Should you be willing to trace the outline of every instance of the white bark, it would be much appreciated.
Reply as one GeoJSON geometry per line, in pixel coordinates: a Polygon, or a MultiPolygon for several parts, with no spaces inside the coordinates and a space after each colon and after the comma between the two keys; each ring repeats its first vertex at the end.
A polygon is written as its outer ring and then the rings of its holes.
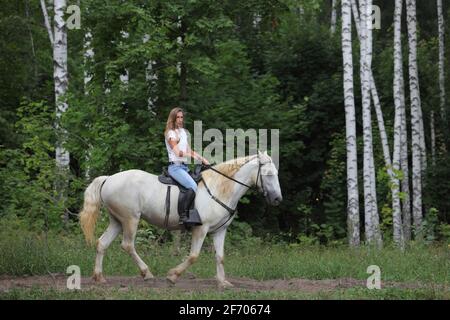
{"type": "Polygon", "coordinates": [[[254,13],[253,16],[253,26],[255,29],[259,29],[261,21],[262,21],[262,17],[261,14],[257,13],[254,13]]]}
{"type": "Polygon", "coordinates": [[[399,194],[400,188],[400,184],[396,174],[400,169],[401,142],[402,126],[402,100],[401,96],[403,91],[401,78],[403,73],[402,62],[401,33],[402,0],[395,0],[394,25],[394,75],[393,88],[395,108],[394,135],[393,168],[394,173],[391,179],[392,187],[393,215],[393,238],[396,245],[401,248],[404,248],[403,229],[400,200],[399,194]]]}
{"type": "Polygon", "coordinates": [[[372,0],[360,0],[361,23],[360,25],[361,53],[360,55],[361,75],[362,106],[363,112],[364,159],[363,163],[364,181],[365,225],[366,239],[369,244],[375,244],[381,247],[382,241],[379,226],[379,222],[376,193],[376,186],[373,156],[372,127],[371,120],[371,98],[370,94],[371,86],[371,79],[370,75],[372,56],[372,43],[371,16],[372,0]]]}
{"type": "MultiPolygon", "coordinates": [[[[178,48],[180,48],[180,51],[183,45],[183,40],[181,36],[178,36],[177,39],[178,48]]],[[[182,62],[180,61],[178,61],[177,64],[177,73],[179,77],[181,74],[181,66],[182,62]]],[[[178,19],[177,24],[178,29],[181,29],[182,24],[181,23],[181,18],[179,15],[178,19]]]]}
{"type": "MultiPolygon", "coordinates": [[[[69,153],[63,146],[66,140],[67,131],[60,127],[60,123],[62,115],[68,108],[68,104],[64,100],[63,96],[67,93],[68,83],[67,54],[67,35],[64,17],[66,6],[66,0],[54,0],[54,40],[53,49],[54,71],[55,96],[56,110],[55,128],[57,133],[56,150],[56,162],[60,175],[56,184],[56,190],[58,194],[58,198],[64,202],[66,197],[67,181],[67,174],[69,170],[69,165],[70,157],[69,153]]],[[[64,220],[67,224],[68,218],[68,214],[64,213],[64,220]]]]}
{"type": "MultiPolygon", "coordinates": [[[[55,96],[56,106],[56,128],[59,129],[59,124],[62,114],[67,110],[68,106],[66,102],[62,98],[66,93],[68,86],[67,54],[67,36],[64,18],[64,14],[66,6],[66,0],[54,0],[54,9],[55,13],[54,18],[54,48],[53,52],[54,66],[55,96]]],[[[69,160],[69,154],[62,146],[64,142],[65,138],[64,130],[61,130],[59,136],[56,151],[56,158],[57,164],[61,167],[68,168],[69,160]]]]}
{"type": "MultiPolygon", "coordinates": [[[[401,83],[401,92],[400,99],[402,108],[401,119],[401,149],[400,162],[401,170],[403,175],[403,179],[401,182],[401,190],[403,194],[402,202],[403,224],[403,233],[405,242],[409,242],[411,239],[411,210],[410,189],[409,170],[408,147],[407,122],[406,121],[406,107],[405,98],[404,83],[403,70],[402,70],[400,79],[401,83]]],[[[403,61],[401,65],[403,66],[403,61]]]]}
{"type": "Polygon", "coordinates": [[[436,162],[436,153],[435,134],[435,122],[434,111],[431,111],[430,120],[430,127],[431,145],[432,161],[432,165],[435,166],[436,162]]]}
{"type": "Polygon", "coordinates": [[[25,0],[25,11],[27,19],[27,27],[30,38],[30,43],[32,51],[33,60],[33,64],[34,76],[36,80],[38,76],[36,58],[36,53],[33,35],[30,25],[31,20],[30,19],[29,5],[28,0],[25,0]]]}
{"type": "MultiPolygon", "coordinates": [[[[122,83],[125,89],[129,88],[128,87],[129,79],[129,70],[127,69],[126,68],[124,73],[120,75],[120,80],[122,83]]],[[[124,39],[128,39],[129,37],[129,33],[124,31],[121,31],[122,38],[124,39]]]]}
{"type": "Polygon", "coordinates": [[[88,84],[92,79],[92,75],[88,67],[91,63],[94,57],[94,51],[92,47],[92,33],[89,31],[87,31],[84,38],[84,76],[85,94],[89,94],[87,88],[88,84]]]}
{"type": "Polygon", "coordinates": [[[440,110],[442,119],[446,120],[445,103],[445,72],[444,66],[445,56],[444,35],[445,31],[444,26],[444,20],[442,4],[442,0],[437,0],[437,4],[438,26],[439,48],[439,76],[440,98],[440,110]]]}
{"type": "Polygon", "coordinates": [[[348,239],[351,246],[358,246],[360,243],[360,237],[359,228],[360,224],[359,213],[359,205],[358,182],[356,128],[353,76],[352,40],[351,25],[351,13],[350,0],[342,0],[342,41],[343,63],[344,74],[343,78],[345,107],[346,129],[347,170],[347,193],[348,195],[347,210],[348,239]]]}
{"type": "Polygon", "coordinates": [[[331,32],[334,34],[336,30],[337,12],[337,0],[332,0],[331,17],[331,32]]]}
{"type": "MultiPolygon", "coordinates": [[[[385,128],[383,115],[379,98],[372,70],[370,70],[371,94],[373,100],[375,112],[376,112],[377,120],[378,125],[380,134],[381,142],[385,163],[389,176],[392,177],[392,164],[388,140],[385,128]]],[[[360,25],[359,10],[356,3],[356,0],[351,0],[352,4],[352,9],[356,28],[359,39],[360,37],[360,25]]]]}
{"type": "MultiPolygon", "coordinates": [[[[89,83],[92,79],[92,74],[90,69],[89,71],[89,66],[90,66],[94,57],[94,51],[92,47],[92,34],[89,30],[85,33],[84,42],[84,89],[85,95],[89,95],[89,83]]],[[[90,144],[87,148],[85,158],[87,164],[85,173],[85,177],[87,181],[91,181],[91,175],[89,163],[91,156],[92,147],[90,144]]]]}
{"type": "Polygon", "coordinates": [[[51,27],[49,18],[45,2],[45,0],[40,0],[41,8],[43,13],[45,25],[48,33],[50,42],[53,48],[54,43],[54,39],[52,29],[51,27]]]}
{"type": "Polygon", "coordinates": [[[420,109],[419,107],[419,111],[420,139],[420,148],[421,164],[422,176],[425,176],[425,173],[427,169],[427,159],[426,150],[425,137],[424,122],[422,110],[421,105],[420,90],[420,86],[418,82],[419,102],[420,109]]]}
{"type": "Polygon", "coordinates": [[[407,20],[409,52],[409,81],[411,106],[412,148],[412,175],[413,197],[413,217],[416,237],[421,232],[422,226],[422,163],[421,146],[420,103],[419,82],[418,77],[417,58],[416,4],[416,0],[406,0],[407,10],[407,20]]]}

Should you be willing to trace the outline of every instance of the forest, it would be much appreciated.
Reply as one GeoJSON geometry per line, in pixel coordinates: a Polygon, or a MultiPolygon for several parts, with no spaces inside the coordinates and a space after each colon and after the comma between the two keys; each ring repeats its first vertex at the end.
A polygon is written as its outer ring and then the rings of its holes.
{"type": "MultiPolygon", "coordinates": [[[[428,281],[448,284],[449,279],[450,213],[450,119],[449,97],[450,2],[446,0],[223,0],[126,0],[0,0],[0,220],[1,274],[14,276],[64,272],[69,264],[80,264],[84,276],[92,273],[94,250],[84,246],[78,215],[83,205],[84,191],[95,177],[136,169],[159,175],[168,162],[163,133],[170,110],[180,106],[185,112],[185,128],[194,133],[194,121],[201,121],[203,130],[215,128],[224,134],[229,128],[279,130],[278,174],[283,200],[278,207],[268,206],[262,195],[250,190],[239,200],[237,216],[229,227],[227,243],[232,249],[230,274],[262,280],[285,277],[319,279],[347,277],[367,278],[365,261],[392,261],[393,266],[387,278],[394,281],[428,281]],[[251,256],[248,247],[268,249],[281,264],[285,248],[301,261],[309,261],[301,252],[324,252],[323,261],[334,261],[329,271],[295,270],[299,265],[292,261],[285,274],[274,266],[268,271],[240,269],[239,250],[251,256]],[[405,264],[421,266],[422,277],[403,271],[405,264]],[[338,261],[353,247],[354,260],[338,261]],[[342,266],[362,265],[354,274],[342,266]],[[75,252],[81,246],[89,261],[75,252]]],[[[160,257],[181,237],[181,252],[188,250],[190,233],[174,234],[141,220],[136,238],[138,252],[158,248],[160,265],[150,264],[162,274],[178,259],[174,255],[169,262],[160,257]]],[[[136,274],[136,268],[124,253],[112,253],[104,265],[110,274],[136,274]],[[106,266],[114,261],[127,261],[125,266],[106,266]]],[[[450,298],[447,290],[408,295],[404,291],[391,293],[391,298],[450,298]]],[[[95,234],[100,236],[109,221],[104,210],[95,234]]],[[[195,265],[194,272],[208,278],[214,271],[195,265]]],[[[359,298],[367,293],[353,292],[327,298],[359,298]]],[[[4,297],[29,298],[25,292],[16,291],[4,297]]],[[[269,298],[305,298],[275,294],[269,298]]],[[[211,141],[203,139],[200,154],[211,141]]],[[[58,294],[50,292],[43,297],[58,298],[58,294]]]]}

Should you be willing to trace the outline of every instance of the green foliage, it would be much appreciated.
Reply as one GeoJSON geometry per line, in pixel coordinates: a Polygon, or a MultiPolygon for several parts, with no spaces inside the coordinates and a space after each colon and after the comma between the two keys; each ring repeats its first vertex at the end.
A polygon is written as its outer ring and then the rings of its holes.
{"type": "Polygon", "coordinates": [[[426,215],[425,214],[425,218],[423,222],[423,226],[424,240],[429,243],[434,242],[437,238],[437,234],[439,225],[438,214],[438,210],[435,208],[430,208],[426,215]]]}
{"type": "MultiPolygon", "coordinates": [[[[69,106],[60,124],[68,133],[65,147],[71,154],[66,203],[59,202],[53,186],[61,179],[55,171],[54,87],[52,50],[43,23],[39,0],[31,0],[18,3],[1,0],[2,10],[0,14],[0,68],[3,72],[0,77],[0,219],[18,218],[30,228],[60,230],[62,213],[80,211],[85,187],[94,177],[134,168],[158,174],[167,161],[163,133],[168,111],[177,104],[186,110],[186,126],[192,132],[193,121],[202,120],[204,130],[215,127],[223,132],[228,128],[280,129],[280,160],[279,177],[284,200],[278,208],[267,208],[259,195],[248,193],[239,203],[240,218],[231,225],[230,238],[233,243],[251,243],[263,238],[295,245],[340,244],[346,237],[346,169],[345,118],[342,89],[342,56],[339,32],[331,34],[329,28],[330,2],[321,0],[243,1],[125,1],[86,0],[82,2],[82,30],[69,30],[69,91],[66,96],[69,106]],[[93,59],[84,60],[84,36],[89,31],[92,35],[93,59]],[[125,73],[129,75],[128,84],[123,83],[119,77],[125,73]],[[88,84],[84,84],[85,71],[93,77],[88,84]]],[[[424,207],[433,209],[425,217],[428,240],[448,240],[450,173],[448,164],[449,136],[446,124],[439,120],[436,124],[437,163],[429,167],[424,185],[424,207]]],[[[417,4],[421,25],[418,46],[422,106],[425,117],[425,131],[429,133],[428,116],[433,110],[438,120],[439,99],[436,56],[435,14],[425,2],[417,4]]],[[[373,69],[389,138],[393,136],[392,54],[392,1],[380,0],[382,8],[382,30],[374,32],[374,58],[373,69]]],[[[391,182],[387,174],[374,118],[374,150],[377,173],[377,197],[384,237],[389,239],[392,233],[391,182]]],[[[169,242],[170,236],[146,224],[137,236],[141,246],[152,241],[169,242]]],[[[358,135],[361,129],[359,78],[355,71],[355,93],[358,135]]],[[[362,172],[362,139],[358,139],[359,167],[362,172]]],[[[355,70],[359,69],[357,43],[355,39],[355,70]]],[[[403,179],[402,172],[393,172],[399,179],[403,179]]]]}
{"type": "Polygon", "coordinates": [[[21,147],[17,149],[0,149],[0,176],[2,180],[1,191],[4,197],[1,206],[2,216],[16,216],[26,221],[29,227],[40,230],[44,228],[60,228],[62,220],[60,216],[63,211],[62,203],[58,203],[54,183],[58,178],[54,161],[54,131],[52,125],[54,114],[44,102],[28,102],[24,101],[18,109],[16,129],[21,142],[21,147]]]}

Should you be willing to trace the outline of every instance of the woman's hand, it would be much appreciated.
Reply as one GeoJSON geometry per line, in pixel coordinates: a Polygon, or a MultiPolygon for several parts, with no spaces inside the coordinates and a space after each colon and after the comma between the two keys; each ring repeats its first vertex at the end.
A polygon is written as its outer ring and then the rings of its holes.
{"type": "Polygon", "coordinates": [[[202,157],[202,163],[206,165],[209,165],[210,164],[208,160],[206,158],[202,157]]]}

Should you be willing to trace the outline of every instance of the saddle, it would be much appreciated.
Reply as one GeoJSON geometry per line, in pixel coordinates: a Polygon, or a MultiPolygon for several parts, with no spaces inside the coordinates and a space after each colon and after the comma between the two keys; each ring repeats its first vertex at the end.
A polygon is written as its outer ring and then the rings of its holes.
{"type": "MultiPolygon", "coordinates": [[[[158,176],[158,180],[162,183],[168,185],[167,189],[165,206],[166,208],[166,215],[164,225],[165,229],[168,224],[168,220],[170,212],[170,192],[172,186],[178,187],[180,192],[178,199],[178,212],[180,216],[182,212],[185,208],[189,206],[189,210],[188,219],[184,225],[188,228],[192,226],[201,225],[202,222],[197,210],[195,208],[195,202],[192,198],[192,193],[187,191],[189,190],[179,183],[169,175],[167,167],[163,167],[163,171],[161,175],[158,176]]],[[[193,171],[189,171],[190,175],[197,184],[202,180],[201,172],[205,169],[201,164],[196,164],[193,171]]]]}

